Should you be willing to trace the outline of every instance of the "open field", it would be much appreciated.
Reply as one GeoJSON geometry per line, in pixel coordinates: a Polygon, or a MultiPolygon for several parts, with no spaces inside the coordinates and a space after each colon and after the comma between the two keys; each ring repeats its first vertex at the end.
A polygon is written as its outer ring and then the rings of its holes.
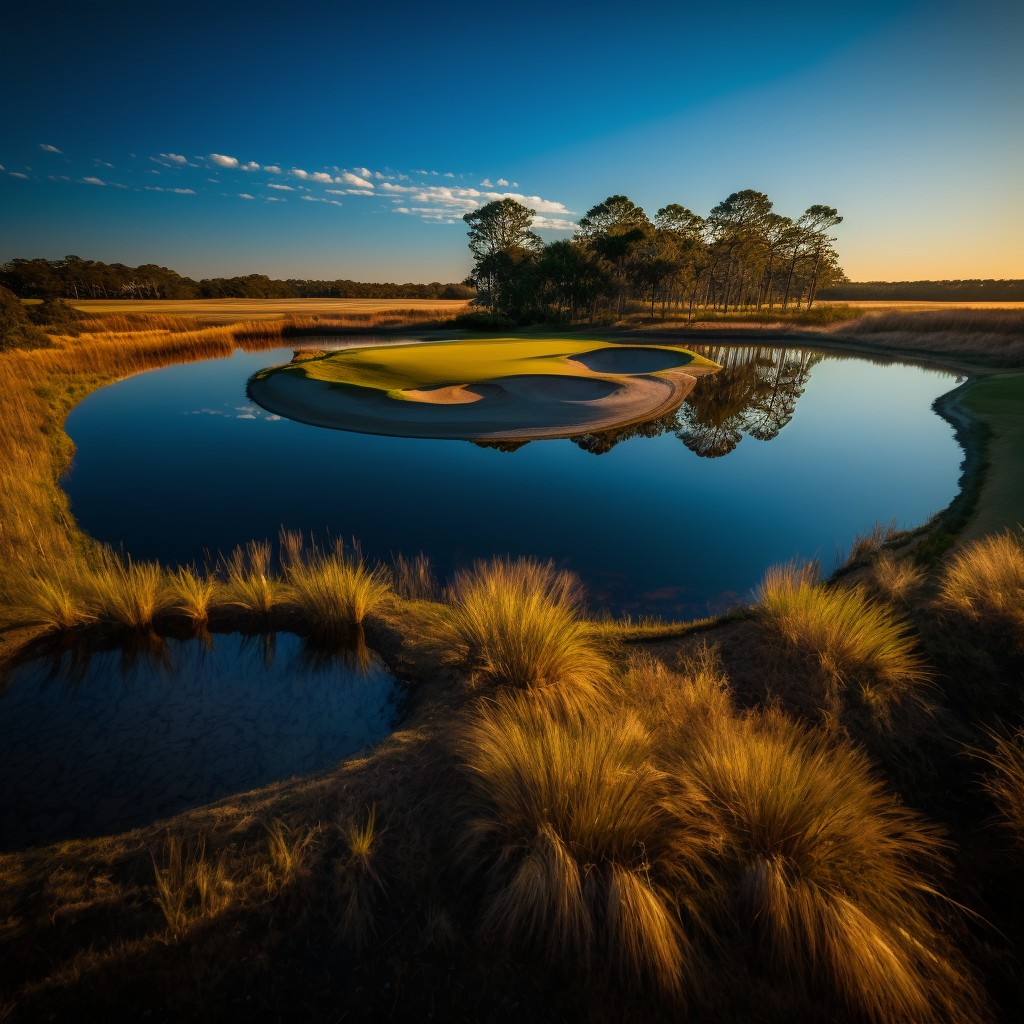
{"type": "Polygon", "coordinates": [[[171,316],[196,317],[202,324],[228,324],[248,320],[276,319],[292,316],[298,317],[366,315],[412,310],[419,314],[437,312],[448,318],[464,310],[469,305],[467,300],[393,299],[206,299],[184,300],[90,300],[68,300],[74,307],[88,314],[132,313],[171,316]]]}
{"type": "MultiPolygon", "coordinates": [[[[33,598],[62,643],[116,634],[139,642],[168,625],[195,637],[209,628],[291,629],[321,643],[358,622],[407,689],[410,713],[384,743],[319,775],[293,778],[124,834],[0,854],[0,1019],[11,1019],[281,1019],[520,1020],[771,1021],[861,1020],[963,1024],[1012,1019],[1024,996],[1022,849],[1005,830],[1022,793],[1021,779],[1000,769],[992,729],[1021,719],[1019,621],[978,608],[970,623],[955,610],[984,553],[964,547],[955,577],[941,561],[907,572],[908,586],[883,590],[869,545],[847,578],[823,583],[808,569],[768,578],[760,605],[718,621],[652,631],[584,620],[572,577],[533,562],[478,565],[446,592],[325,551],[299,552],[275,575],[260,550],[239,552],[216,579],[124,564],[81,536],[57,482],[72,453],[62,418],[90,389],[158,365],[231,354],[238,338],[229,327],[57,339],[51,349],[0,353],[0,553],[6,584],[47,583],[33,598]]],[[[988,375],[964,404],[992,427],[990,480],[1020,480],[1020,375],[988,375]]],[[[1009,494],[991,505],[992,530],[1019,520],[1021,499],[1009,494]]],[[[1014,565],[1024,554],[1017,539],[1004,545],[1014,565]]],[[[1010,593],[999,607],[1015,612],[1024,596],[1010,593]]],[[[246,345],[281,344],[273,330],[246,345]]]]}
{"type": "Polygon", "coordinates": [[[818,299],[815,304],[821,306],[844,306],[873,311],[903,311],[907,312],[918,311],[968,309],[1024,309],[1024,302],[1014,301],[991,302],[985,301],[962,302],[956,301],[943,302],[939,301],[887,300],[834,300],[818,299]]]}

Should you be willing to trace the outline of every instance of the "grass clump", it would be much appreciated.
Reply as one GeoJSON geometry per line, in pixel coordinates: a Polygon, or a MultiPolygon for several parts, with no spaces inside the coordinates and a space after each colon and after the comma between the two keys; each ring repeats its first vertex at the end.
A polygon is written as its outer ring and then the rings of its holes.
{"type": "Polygon", "coordinates": [[[455,657],[470,668],[476,680],[530,691],[560,701],[587,703],[597,699],[612,673],[608,653],[596,630],[580,616],[581,592],[575,576],[533,559],[510,560],[496,559],[455,575],[451,588],[451,607],[439,627],[442,641],[448,644],[455,657]]]}
{"type": "Polygon", "coordinates": [[[900,559],[890,552],[882,552],[872,564],[872,583],[883,599],[895,604],[905,604],[925,583],[925,571],[908,559],[900,559]]]}
{"type": "Polygon", "coordinates": [[[809,730],[774,712],[699,732],[678,769],[678,813],[682,826],[717,838],[705,861],[710,880],[702,895],[703,920],[714,940],[741,969],[752,967],[818,1008],[823,1018],[838,1019],[821,1008],[832,1004],[847,1019],[882,1021],[977,1020],[975,988],[968,974],[960,969],[936,916],[936,892],[929,877],[944,864],[938,833],[898,803],[872,774],[867,758],[850,744],[832,742],[822,733],[809,730]]]}
{"type": "Polygon", "coordinates": [[[200,840],[193,849],[187,849],[178,836],[171,836],[165,842],[161,865],[153,856],[153,866],[155,878],[155,900],[163,915],[167,927],[173,938],[179,938],[197,921],[214,916],[231,903],[233,884],[223,855],[213,860],[206,858],[205,840],[200,840]]]}
{"type": "Polygon", "coordinates": [[[245,547],[238,546],[225,561],[224,568],[226,579],[224,590],[226,603],[258,616],[268,617],[283,597],[281,581],[271,573],[271,545],[265,541],[251,541],[245,547]]]}
{"type": "Polygon", "coordinates": [[[121,558],[109,552],[105,552],[99,569],[91,574],[91,595],[95,616],[99,620],[132,630],[148,630],[152,628],[154,618],[165,602],[166,585],[163,571],[157,563],[135,562],[129,558],[121,558]]]}
{"type": "Polygon", "coordinates": [[[987,536],[967,545],[947,564],[940,586],[939,601],[948,608],[990,631],[1008,634],[1018,649],[1024,649],[1024,530],[987,536]]]}
{"type": "Polygon", "coordinates": [[[201,573],[190,567],[181,567],[168,579],[168,604],[172,610],[184,616],[197,631],[203,629],[208,622],[210,610],[218,590],[218,581],[210,573],[201,573]]]}
{"type": "Polygon", "coordinates": [[[472,816],[463,833],[463,857],[484,877],[486,889],[479,934],[585,972],[608,966],[633,981],[653,984],[666,993],[680,995],[691,973],[689,946],[680,926],[666,879],[655,876],[658,867],[669,867],[675,877],[686,873],[687,859],[669,848],[672,838],[669,816],[662,806],[665,776],[652,765],[650,736],[632,714],[617,718],[560,716],[522,694],[506,693],[480,706],[468,725],[463,747],[472,816]]]}
{"type": "Polygon", "coordinates": [[[917,650],[908,623],[890,607],[870,597],[864,587],[825,586],[817,581],[814,569],[790,565],[769,569],[759,591],[759,614],[763,624],[766,645],[778,647],[783,661],[807,662],[820,672],[825,692],[814,695],[824,701],[820,709],[831,715],[841,713],[844,697],[854,689],[875,719],[887,723],[895,707],[921,700],[921,691],[930,676],[917,650]]]}
{"type": "Polygon", "coordinates": [[[994,735],[995,749],[987,758],[993,770],[984,780],[985,788],[995,803],[999,816],[1011,832],[1019,845],[1024,848],[1024,729],[1009,737],[994,735]]]}
{"type": "Polygon", "coordinates": [[[379,566],[369,567],[357,553],[346,555],[339,546],[329,553],[314,549],[308,556],[289,559],[285,576],[288,589],[288,601],[301,612],[308,622],[314,635],[322,639],[349,635],[354,628],[362,626],[366,618],[383,608],[392,596],[391,585],[385,570],[379,566]]]}
{"type": "Polygon", "coordinates": [[[377,823],[376,806],[370,806],[363,823],[351,822],[342,827],[343,854],[336,864],[335,878],[340,907],[339,929],[344,938],[357,949],[364,947],[376,932],[376,914],[378,898],[387,891],[377,865],[376,857],[382,832],[377,823]]]}
{"type": "Polygon", "coordinates": [[[422,552],[411,559],[399,553],[394,557],[392,574],[394,589],[400,597],[410,600],[437,600],[439,593],[438,585],[432,569],[429,557],[422,552]]]}

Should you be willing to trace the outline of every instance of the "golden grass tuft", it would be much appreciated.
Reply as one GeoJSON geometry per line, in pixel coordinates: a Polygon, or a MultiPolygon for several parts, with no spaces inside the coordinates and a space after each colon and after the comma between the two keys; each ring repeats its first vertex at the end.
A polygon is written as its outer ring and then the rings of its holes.
{"type": "Polygon", "coordinates": [[[376,906],[378,898],[387,890],[377,866],[376,857],[382,832],[377,823],[376,807],[371,805],[362,823],[350,822],[342,826],[343,855],[336,864],[335,873],[336,888],[340,904],[339,930],[343,937],[357,949],[364,947],[376,932],[376,906]]]}
{"type": "Polygon", "coordinates": [[[821,672],[825,686],[821,710],[836,715],[842,708],[844,695],[854,688],[875,719],[887,723],[895,707],[923,700],[922,691],[930,676],[916,648],[909,624],[887,605],[870,597],[864,587],[827,586],[817,582],[812,569],[790,565],[768,569],[759,592],[759,614],[763,624],[766,644],[780,646],[782,655],[812,662],[821,672]]]}
{"type": "Polygon", "coordinates": [[[223,590],[225,603],[261,617],[268,616],[284,596],[281,581],[271,573],[271,545],[265,541],[252,541],[243,547],[239,545],[224,561],[225,584],[223,590]]]}
{"type": "Polygon", "coordinates": [[[106,550],[99,567],[90,577],[91,601],[96,619],[132,630],[147,630],[152,628],[154,617],[165,603],[166,585],[163,571],[157,563],[135,562],[128,557],[121,558],[106,550]]]}
{"type": "Polygon", "coordinates": [[[1024,649],[1024,528],[981,538],[963,547],[950,561],[941,580],[939,601],[949,609],[990,631],[1007,632],[1019,649],[1024,649]]]}
{"type": "Polygon", "coordinates": [[[477,681],[527,690],[549,701],[571,705],[599,700],[612,672],[606,643],[580,614],[581,596],[578,581],[569,573],[556,570],[552,564],[529,559],[512,560],[496,559],[457,574],[450,588],[451,607],[439,625],[439,636],[457,659],[470,668],[477,681]]]}
{"type": "Polygon", "coordinates": [[[211,860],[206,857],[205,841],[201,839],[192,849],[186,849],[180,837],[172,836],[165,841],[161,865],[153,856],[155,883],[155,900],[163,915],[167,927],[173,938],[179,938],[197,921],[216,915],[231,903],[233,886],[224,856],[211,860]]]}
{"type": "Polygon", "coordinates": [[[463,858],[485,878],[487,890],[480,923],[480,935],[585,971],[609,966],[631,981],[654,984],[664,993],[680,996],[691,975],[690,947],[680,926],[667,883],[685,876],[690,866],[684,851],[672,843],[671,819],[663,806],[665,776],[653,766],[650,735],[633,715],[558,716],[525,694],[505,692],[481,704],[468,723],[461,746],[470,789],[471,818],[462,836],[463,858]]]}
{"type": "Polygon", "coordinates": [[[683,828],[716,837],[705,863],[710,879],[701,896],[704,919],[716,942],[738,943],[736,955],[777,977],[818,1006],[836,1001],[852,1019],[883,1021],[976,1020],[976,991],[970,976],[959,967],[935,915],[936,892],[929,877],[943,865],[942,845],[935,830],[899,804],[873,775],[867,758],[850,744],[831,742],[824,734],[801,727],[776,712],[732,721],[727,727],[701,731],[677,769],[679,818],[683,828]]]}
{"type": "Polygon", "coordinates": [[[180,567],[167,581],[167,602],[170,609],[186,617],[195,629],[202,629],[208,622],[210,610],[219,589],[218,581],[210,573],[202,573],[190,567],[180,567]]]}
{"type": "Polygon", "coordinates": [[[319,639],[348,636],[355,627],[361,627],[367,617],[377,613],[387,605],[393,593],[387,572],[379,566],[369,567],[358,554],[347,555],[337,548],[329,553],[314,549],[304,558],[299,557],[289,558],[286,568],[286,582],[288,590],[288,601],[304,615],[319,639]]]}
{"type": "Polygon", "coordinates": [[[892,552],[882,552],[872,563],[872,583],[883,599],[895,604],[906,604],[923,586],[926,576],[924,570],[908,559],[897,558],[892,552]]]}
{"type": "Polygon", "coordinates": [[[422,552],[411,559],[399,553],[394,557],[392,572],[395,592],[401,597],[408,600],[420,600],[435,601],[439,595],[439,588],[428,556],[422,552]]]}
{"type": "Polygon", "coordinates": [[[272,891],[283,889],[293,882],[307,870],[310,854],[315,841],[315,830],[307,828],[292,828],[280,820],[276,820],[267,827],[267,851],[268,863],[266,871],[267,888],[272,891]]]}

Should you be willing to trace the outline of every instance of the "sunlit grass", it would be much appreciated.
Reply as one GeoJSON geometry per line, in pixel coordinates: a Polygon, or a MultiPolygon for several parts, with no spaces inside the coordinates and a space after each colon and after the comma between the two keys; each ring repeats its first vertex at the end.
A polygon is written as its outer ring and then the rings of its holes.
{"type": "Polygon", "coordinates": [[[680,787],[675,802],[681,826],[716,838],[703,863],[709,880],[702,894],[703,921],[719,941],[737,943],[766,969],[818,1004],[838,1003],[852,1019],[880,1021],[975,1020],[976,998],[974,983],[959,966],[938,922],[933,876],[942,863],[943,848],[936,832],[888,794],[863,755],[849,744],[830,742],[822,733],[802,728],[779,714],[769,714],[698,732],[676,770],[680,787]]]}
{"type": "Polygon", "coordinates": [[[1024,530],[989,536],[966,545],[947,564],[941,582],[939,600],[947,608],[990,631],[999,631],[1008,635],[1018,647],[1024,648],[1024,530]]]}
{"type": "Polygon", "coordinates": [[[90,575],[90,598],[95,617],[102,621],[133,630],[151,629],[155,615],[164,606],[167,590],[163,570],[155,563],[135,562],[129,558],[106,553],[99,568],[90,575]]]}
{"type": "Polygon", "coordinates": [[[363,947],[376,932],[377,902],[386,892],[386,886],[377,866],[377,854],[382,833],[377,821],[376,807],[371,805],[362,821],[351,821],[341,826],[343,851],[335,866],[335,878],[340,907],[338,925],[340,934],[357,949],[363,947]]]}
{"type": "Polygon", "coordinates": [[[271,545],[265,541],[252,541],[243,547],[238,547],[223,561],[226,580],[223,591],[225,604],[260,617],[269,616],[276,606],[284,597],[284,589],[281,581],[271,570],[271,545]]]}
{"type": "Polygon", "coordinates": [[[187,567],[179,567],[167,580],[167,602],[170,609],[186,617],[194,628],[200,629],[207,624],[211,608],[219,589],[219,583],[213,575],[187,567]]]}
{"type": "Polygon", "coordinates": [[[1019,845],[1024,848],[1024,730],[1019,730],[1010,737],[994,735],[994,751],[986,757],[992,769],[984,778],[984,786],[995,803],[998,815],[1013,835],[1019,845]]]}
{"type": "Polygon", "coordinates": [[[890,552],[883,552],[872,563],[872,581],[876,589],[885,600],[895,604],[906,604],[921,588],[925,581],[925,571],[908,559],[900,559],[890,552]]]}
{"type": "Polygon", "coordinates": [[[648,733],[632,715],[590,717],[558,716],[525,694],[504,693],[481,705],[465,731],[463,745],[472,816],[462,838],[462,858],[486,879],[486,895],[478,931],[492,943],[531,950],[572,969],[613,970],[635,983],[653,984],[665,992],[680,996],[693,967],[668,887],[669,879],[687,875],[688,865],[684,850],[672,847],[668,813],[663,809],[664,777],[651,763],[652,748],[648,733]]]}
{"type": "Polygon", "coordinates": [[[497,559],[456,574],[451,587],[450,607],[439,625],[439,637],[480,682],[522,689],[560,704],[586,704],[600,698],[602,689],[610,677],[611,665],[606,644],[580,615],[581,594],[574,576],[532,559],[510,560],[497,559]]]}
{"type": "Polygon", "coordinates": [[[155,899],[172,937],[179,938],[198,921],[215,915],[230,904],[233,885],[223,855],[213,859],[207,858],[204,840],[188,849],[179,837],[173,835],[165,841],[160,864],[154,855],[155,899]]]}
{"type": "Polygon", "coordinates": [[[765,643],[784,654],[815,663],[825,678],[824,711],[837,714],[842,707],[844,691],[855,687],[874,716],[886,722],[895,706],[919,699],[930,676],[906,621],[893,608],[869,596],[864,586],[828,586],[817,582],[814,571],[790,565],[768,569],[758,594],[759,614],[764,626],[765,643]]]}

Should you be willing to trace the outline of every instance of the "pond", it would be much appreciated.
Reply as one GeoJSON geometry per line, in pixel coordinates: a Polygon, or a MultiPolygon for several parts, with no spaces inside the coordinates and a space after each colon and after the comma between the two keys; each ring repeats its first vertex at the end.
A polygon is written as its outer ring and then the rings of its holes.
{"type": "MultiPolygon", "coordinates": [[[[307,425],[267,413],[246,397],[246,381],[255,371],[292,360],[294,346],[149,372],[101,389],[88,397],[68,416],[67,428],[79,451],[64,485],[81,528],[136,557],[174,564],[200,562],[249,539],[276,538],[281,526],[326,538],[357,538],[371,559],[427,553],[442,578],[475,559],[500,554],[537,556],[579,573],[597,610],[677,618],[707,616],[746,599],[771,563],[816,558],[828,572],[857,536],[879,523],[912,528],[942,509],[955,497],[962,454],[951,428],[930,406],[956,382],[948,372],[792,348],[735,346],[694,347],[724,368],[699,380],[676,415],[622,433],[509,445],[365,435],[307,425]]],[[[379,338],[310,339],[316,349],[382,344],[379,338]]]]}
{"type": "Polygon", "coordinates": [[[4,779],[0,792],[0,848],[8,849],[127,830],[218,799],[296,775],[326,769],[389,734],[398,715],[398,685],[376,656],[363,649],[358,657],[311,655],[296,635],[280,633],[257,637],[221,633],[205,641],[156,640],[141,650],[65,651],[18,665],[0,682],[0,734],[4,779]]]}

